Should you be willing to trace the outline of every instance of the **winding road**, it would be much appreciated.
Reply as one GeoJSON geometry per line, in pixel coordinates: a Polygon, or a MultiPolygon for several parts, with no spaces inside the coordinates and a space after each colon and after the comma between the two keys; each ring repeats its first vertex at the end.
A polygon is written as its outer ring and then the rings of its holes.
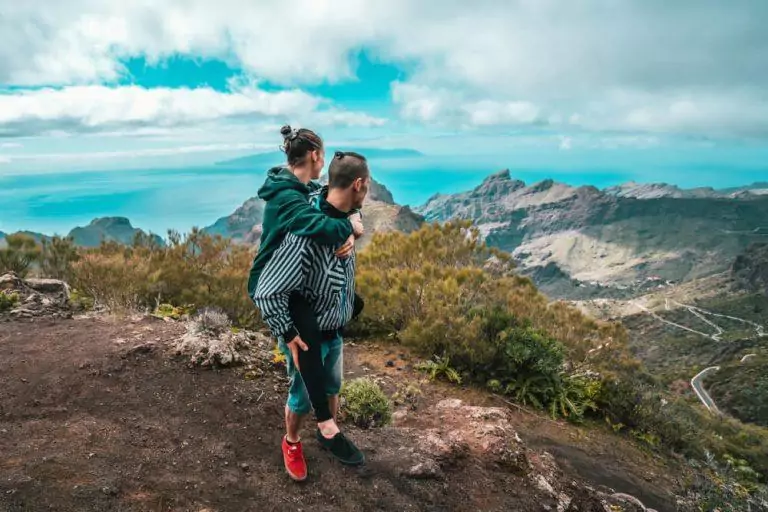
{"type": "MultiPolygon", "coordinates": [[[[646,307],[633,301],[629,301],[634,306],[662,322],[680,329],[700,335],[718,342],[722,341],[721,336],[725,333],[724,329],[706,317],[723,318],[743,323],[754,328],[755,332],[754,338],[766,336],[764,326],[742,318],[716,313],[694,306],[683,304],[665,297],[665,310],[671,311],[670,303],[685,309],[711,327],[715,332],[706,333],[666,319],[657,314],[646,307]]],[[[693,389],[698,398],[711,413],[721,414],[715,403],[703,386],[702,380],[708,373],[719,370],[720,366],[713,366],[704,369],[692,378],[690,382],[693,389]]],[[[742,364],[749,358],[756,354],[747,354],[740,359],[742,364]]]]}
{"type": "Polygon", "coordinates": [[[716,414],[721,414],[712,398],[704,388],[701,381],[706,374],[713,371],[717,371],[721,368],[718,366],[712,366],[714,367],[709,367],[703,370],[691,379],[691,386],[698,397],[708,410],[716,414]]]}

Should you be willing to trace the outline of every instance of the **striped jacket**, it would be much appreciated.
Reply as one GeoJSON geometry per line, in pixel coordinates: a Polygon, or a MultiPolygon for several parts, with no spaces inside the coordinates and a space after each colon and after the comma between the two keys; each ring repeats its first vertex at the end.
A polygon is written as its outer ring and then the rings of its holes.
{"type": "MultiPolygon", "coordinates": [[[[354,282],[356,262],[354,249],[348,258],[340,258],[335,255],[336,247],[319,244],[307,237],[301,237],[288,233],[265,267],[252,297],[255,304],[260,311],[273,336],[289,341],[297,334],[289,313],[289,298],[292,292],[297,292],[307,299],[313,308],[320,330],[327,331],[339,329],[351,320],[354,308],[355,286],[354,282]]],[[[319,206],[319,194],[310,199],[319,206]]]]}

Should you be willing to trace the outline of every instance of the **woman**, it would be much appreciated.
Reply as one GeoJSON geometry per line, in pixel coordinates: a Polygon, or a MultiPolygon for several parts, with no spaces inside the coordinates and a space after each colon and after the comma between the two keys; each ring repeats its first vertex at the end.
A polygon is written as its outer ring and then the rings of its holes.
{"type": "MultiPolygon", "coordinates": [[[[323,245],[340,246],[336,253],[340,257],[347,257],[354,248],[354,240],[364,233],[359,213],[355,213],[346,218],[331,218],[309,203],[309,193],[321,187],[314,180],[318,179],[324,165],[325,152],[322,140],[316,133],[307,129],[294,130],[289,126],[285,126],[280,130],[285,142],[281,148],[287,155],[287,167],[276,167],[269,170],[267,179],[257,195],[266,202],[263,216],[262,231],[259,250],[253,262],[248,283],[249,296],[253,296],[262,272],[287,233],[308,237],[323,245]]],[[[295,326],[285,333],[272,333],[284,340],[293,356],[293,363],[299,371],[307,391],[318,421],[318,428],[328,439],[340,432],[332,415],[325,390],[321,348],[322,342],[312,308],[301,296],[294,294],[290,302],[291,317],[295,326]]],[[[355,317],[363,303],[357,296],[355,317]]],[[[288,423],[288,413],[286,409],[286,423],[288,423]]]]}

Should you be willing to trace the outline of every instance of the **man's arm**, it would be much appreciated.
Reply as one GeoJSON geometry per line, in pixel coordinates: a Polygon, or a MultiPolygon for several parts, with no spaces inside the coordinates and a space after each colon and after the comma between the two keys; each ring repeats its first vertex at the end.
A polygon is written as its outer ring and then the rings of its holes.
{"type": "Polygon", "coordinates": [[[349,218],[334,219],[312,206],[299,192],[291,195],[280,206],[279,216],[288,219],[287,226],[288,231],[300,237],[307,237],[323,245],[337,246],[347,240],[355,231],[349,218]]]}
{"type": "Polygon", "coordinates": [[[299,334],[290,318],[289,307],[289,297],[292,292],[300,290],[308,271],[310,262],[308,255],[309,239],[293,235],[289,233],[275,252],[261,274],[258,285],[253,296],[254,302],[259,309],[273,336],[282,338],[288,343],[299,334]]]}

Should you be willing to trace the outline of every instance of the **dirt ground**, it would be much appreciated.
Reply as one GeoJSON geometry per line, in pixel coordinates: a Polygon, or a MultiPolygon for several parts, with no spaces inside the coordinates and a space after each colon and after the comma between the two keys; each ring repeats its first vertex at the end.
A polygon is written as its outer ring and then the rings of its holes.
{"type": "MultiPolygon", "coordinates": [[[[403,477],[381,454],[384,448],[400,439],[391,429],[363,431],[345,427],[369,457],[365,468],[345,469],[320,451],[309,430],[305,431],[305,449],[311,476],[303,485],[291,482],[283,471],[280,449],[286,381],[280,369],[248,381],[241,371],[194,369],[168,355],[163,347],[184,332],[182,325],[151,319],[85,319],[0,322],[0,511],[260,511],[283,510],[343,511],[372,510],[545,510],[544,504],[520,477],[472,463],[445,475],[444,480],[416,480],[403,477]]],[[[678,469],[607,434],[550,421],[527,411],[514,412],[514,423],[524,441],[552,452],[569,475],[634,495],[659,511],[674,510],[670,497],[679,482],[667,475],[683,475],[678,469]]],[[[409,369],[408,357],[383,345],[349,345],[345,358],[347,378],[375,373],[390,393],[401,383],[421,378],[409,369]]],[[[431,383],[423,386],[423,405],[454,395],[476,405],[502,405],[496,400],[476,392],[431,383]]],[[[417,410],[408,414],[402,423],[427,421],[417,410]]]]}

